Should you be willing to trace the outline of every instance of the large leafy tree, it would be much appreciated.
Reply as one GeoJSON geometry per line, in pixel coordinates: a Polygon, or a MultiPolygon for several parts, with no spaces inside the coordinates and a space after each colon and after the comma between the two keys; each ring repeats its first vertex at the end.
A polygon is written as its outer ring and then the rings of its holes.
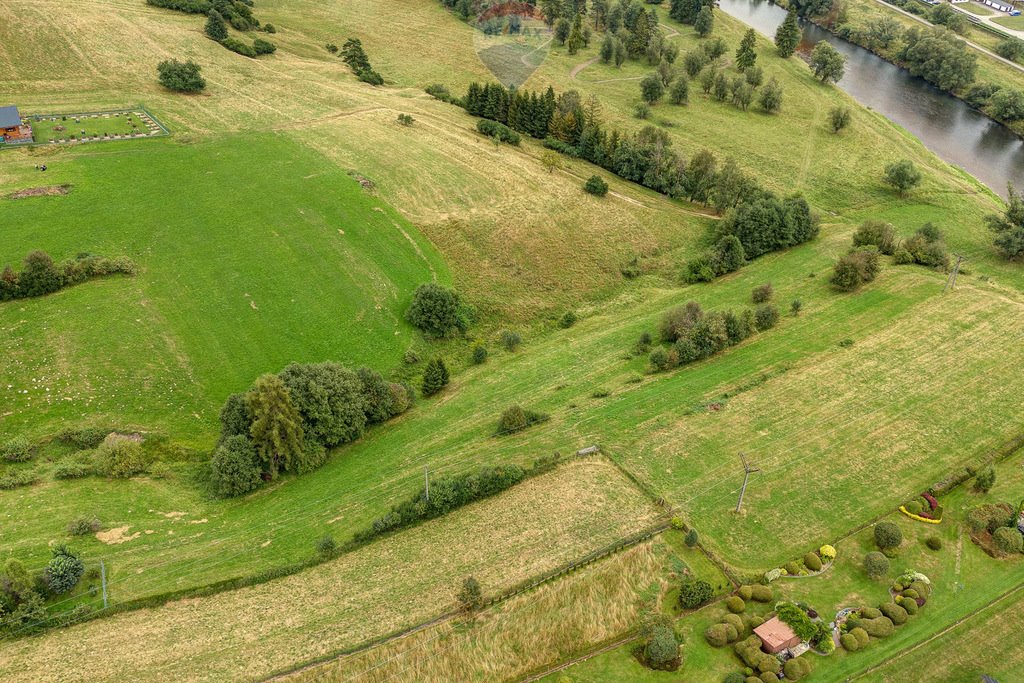
{"type": "Polygon", "coordinates": [[[904,46],[898,56],[914,76],[919,76],[945,90],[956,91],[968,86],[974,81],[977,69],[977,56],[968,50],[967,44],[948,29],[941,27],[934,27],[923,32],[916,28],[909,29],[904,36],[904,46]]]}
{"type": "MultiPolygon", "coordinates": [[[[336,362],[324,362],[316,364],[302,364],[292,363],[281,371],[280,377],[287,390],[290,402],[301,417],[305,432],[328,448],[357,439],[364,433],[367,422],[366,395],[363,383],[358,375],[336,362]]],[[[250,395],[250,409],[255,419],[256,411],[252,404],[250,395]]]]}
{"type": "Polygon", "coordinates": [[[825,41],[820,41],[815,47],[812,52],[810,66],[814,73],[823,83],[836,82],[842,78],[845,67],[845,57],[825,41]]]}
{"type": "Polygon", "coordinates": [[[206,86],[206,82],[201,76],[201,68],[192,61],[182,62],[172,59],[160,62],[157,67],[159,81],[161,85],[170,90],[189,93],[201,92],[206,86]]]}
{"type": "Polygon", "coordinates": [[[884,176],[885,182],[897,190],[898,194],[902,197],[921,182],[922,174],[910,160],[905,159],[886,166],[884,176]]]}
{"type": "MultiPolygon", "coordinates": [[[[404,315],[406,320],[419,329],[435,336],[442,337],[457,331],[464,331],[468,326],[468,319],[459,295],[453,290],[434,283],[426,283],[416,288],[412,302],[404,315]]],[[[548,111],[544,124],[546,128],[552,112],[548,111]]]]}
{"type": "Polygon", "coordinates": [[[301,416],[293,404],[287,387],[280,376],[265,374],[257,379],[248,396],[248,402],[253,418],[251,437],[256,454],[270,475],[275,477],[279,470],[287,471],[295,468],[302,457],[304,435],[301,416]]]}

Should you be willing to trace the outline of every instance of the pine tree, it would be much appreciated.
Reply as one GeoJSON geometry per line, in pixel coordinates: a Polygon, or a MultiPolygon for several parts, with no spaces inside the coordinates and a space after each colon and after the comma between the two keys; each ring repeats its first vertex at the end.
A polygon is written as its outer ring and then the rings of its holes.
{"type": "Polygon", "coordinates": [[[790,57],[795,51],[801,38],[801,34],[795,9],[790,8],[784,21],[777,30],[775,37],[775,42],[779,56],[786,58],[790,57]]]}
{"type": "Polygon", "coordinates": [[[223,40],[228,37],[227,27],[223,18],[220,13],[215,10],[211,10],[208,15],[208,19],[205,26],[205,34],[210,38],[218,42],[223,40]]]}
{"type": "Polygon", "coordinates": [[[600,58],[602,63],[607,64],[611,62],[614,57],[615,49],[615,45],[614,38],[611,33],[606,33],[600,49],[600,58]]]}
{"type": "Polygon", "coordinates": [[[756,35],[754,29],[749,29],[745,34],[736,53],[735,65],[738,70],[743,71],[751,67],[755,64],[757,57],[755,50],[756,40],[756,35]]]}
{"type": "Polygon", "coordinates": [[[442,358],[436,357],[428,362],[423,374],[422,385],[422,392],[424,396],[431,396],[441,391],[449,383],[449,372],[442,358]]]}
{"type": "Polygon", "coordinates": [[[582,26],[582,15],[577,14],[573,22],[572,27],[566,42],[568,52],[571,56],[575,54],[584,47],[584,40],[582,26]]]}
{"type": "Polygon", "coordinates": [[[289,471],[301,461],[304,436],[301,417],[292,403],[289,392],[281,378],[277,375],[265,374],[257,379],[246,397],[253,420],[250,430],[254,449],[272,477],[280,470],[289,471]]]}

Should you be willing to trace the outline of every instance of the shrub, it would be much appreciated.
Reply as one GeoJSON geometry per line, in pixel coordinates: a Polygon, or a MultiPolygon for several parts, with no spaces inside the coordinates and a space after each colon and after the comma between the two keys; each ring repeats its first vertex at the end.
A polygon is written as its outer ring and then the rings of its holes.
{"type": "Polygon", "coordinates": [[[75,519],[68,523],[67,528],[68,534],[74,536],[82,536],[94,533],[102,529],[102,525],[99,519],[94,517],[81,517],[75,519]]]}
{"type": "Polygon", "coordinates": [[[840,258],[834,267],[830,282],[837,290],[850,292],[858,289],[862,284],[874,280],[880,268],[877,249],[873,247],[861,247],[853,250],[840,258]]]}
{"type": "Polygon", "coordinates": [[[988,466],[979,471],[975,478],[974,487],[975,490],[981,492],[988,492],[995,483],[996,475],[993,467],[988,466]]]}
{"type": "Polygon", "coordinates": [[[787,680],[798,681],[810,672],[810,665],[805,657],[798,657],[788,660],[783,667],[783,672],[787,680]]]}
{"type": "Polygon", "coordinates": [[[262,468],[249,438],[242,435],[227,437],[216,449],[211,460],[211,482],[216,495],[220,497],[231,497],[245,494],[259,487],[262,483],[262,468]]]}
{"type": "Polygon", "coordinates": [[[862,620],[861,624],[863,628],[871,637],[882,638],[892,635],[894,628],[893,622],[887,617],[883,616],[873,619],[862,620]]]}
{"type": "Polygon", "coordinates": [[[942,539],[936,536],[931,536],[926,539],[926,544],[928,548],[934,551],[939,551],[942,547],[942,539]]]}
{"type": "Polygon", "coordinates": [[[901,197],[905,196],[910,190],[917,186],[921,182],[922,176],[921,172],[915,166],[912,161],[905,159],[885,166],[884,181],[895,189],[901,197]]]}
{"type": "Polygon", "coordinates": [[[836,555],[837,555],[836,550],[832,545],[823,545],[819,550],[819,554],[823,561],[827,563],[835,559],[836,555]]]}
{"type": "Polygon", "coordinates": [[[682,582],[679,597],[679,605],[686,609],[690,609],[695,608],[709,601],[713,595],[713,591],[712,587],[707,581],[688,578],[682,582]]]}
{"type": "Polygon", "coordinates": [[[1000,527],[993,533],[993,539],[997,548],[1004,553],[1009,554],[1014,554],[1024,552],[1024,538],[1019,530],[1014,527],[1000,527]]]}
{"type": "Polygon", "coordinates": [[[761,304],[766,303],[772,299],[774,294],[772,283],[767,283],[756,287],[752,291],[752,300],[754,304],[761,304]]]}
{"type": "Polygon", "coordinates": [[[474,347],[472,357],[472,362],[477,365],[485,363],[488,356],[488,352],[486,347],[482,345],[478,345],[474,347]]]}
{"type": "Polygon", "coordinates": [[[322,557],[330,556],[337,549],[337,544],[332,535],[328,533],[318,539],[315,544],[316,553],[322,557]]]}
{"type": "Polygon", "coordinates": [[[160,84],[171,91],[192,93],[201,92],[207,84],[200,74],[201,68],[192,61],[183,62],[173,59],[160,62],[157,67],[160,84]]]}
{"type": "Polygon", "coordinates": [[[412,126],[416,120],[411,115],[403,113],[399,113],[397,117],[397,122],[404,126],[412,126]]]}
{"type": "Polygon", "coordinates": [[[870,220],[863,223],[853,235],[853,245],[857,247],[872,246],[876,247],[880,253],[887,255],[893,255],[896,248],[896,240],[895,231],[892,225],[883,221],[870,220]]]}
{"type": "Polygon", "coordinates": [[[756,327],[760,331],[764,331],[773,327],[776,325],[780,317],[778,309],[774,306],[770,304],[764,304],[757,307],[755,314],[756,327]]]}
{"type": "Polygon", "coordinates": [[[506,351],[513,352],[520,346],[522,339],[518,333],[508,330],[503,330],[500,334],[500,343],[506,351]]]}
{"type": "Polygon", "coordinates": [[[787,574],[792,576],[801,574],[801,565],[794,561],[791,561],[785,565],[784,569],[786,570],[787,574]]]}
{"type": "Polygon", "coordinates": [[[477,124],[477,129],[480,133],[498,141],[513,145],[519,145],[521,141],[521,137],[519,133],[498,122],[487,119],[480,119],[477,124]]]}
{"type": "Polygon", "coordinates": [[[575,312],[570,310],[564,313],[562,317],[559,319],[558,326],[562,329],[568,329],[575,325],[579,318],[575,312]]]}
{"type": "Polygon", "coordinates": [[[53,555],[46,567],[43,575],[47,586],[52,593],[59,595],[72,590],[85,572],[84,564],[79,557],[65,545],[61,544],[52,549],[53,555]]]}
{"type": "Polygon", "coordinates": [[[853,635],[861,648],[865,647],[869,642],[870,638],[866,630],[861,627],[855,627],[849,631],[849,634],[853,635]]]}
{"type": "Polygon", "coordinates": [[[94,470],[89,464],[77,461],[67,460],[57,464],[54,468],[52,473],[54,478],[60,480],[82,478],[93,474],[94,470]]]}
{"type": "Polygon", "coordinates": [[[669,360],[669,353],[663,347],[659,347],[650,352],[649,358],[649,362],[653,371],[658,372],[662,372],[671,369],[672,365],[669,360]]]}
{"type": "Polygon", "coordinates": [[[57,439],[63,443],[69,444],[79,449],[89,449],[96,448],[110,432],[110,429],[99,427],[90,427],[88,428],[83,428],[64,430],[58,435],[57,439]]]}
{"type": "Polygon", "coordinates": [[[644,655],[648,665],[652,668],[665,670],[675,668],[679,658],[679,643],[674,631],[670,626],[660,624],[653,627],[650,635],[645,646],[644,655]]]}
{"type": "Polygon", "coordinates": [[[690,548],[693,548],[697,546],[699,542],[699,534],[695,529],[691,528],[687,534],[684,540],[685,545],[690,548]]]}
{"type": "Polygon", "coordinates": [[[717,623],[708,627],[705,631],[704,636],[709,645],[716,648],[722,647],[731,642],[729,631],[731,627],[735,633],[735,629],[726,623],[717,623]]]}
{"type": "Polygon", "coordinates": [[[731,672],[722,679],[722,683],[743,683],[747,680],[746,676],[742,673],[738,672],[731,672]]]}
{"type": "Polygon", "coordinates": [[[899,600],[898,604],[905,610],[908,615],[914,615],[918,613],[919,609],[915,598],[905,597],[899,600]]]}
{"type": "Polygon", "coordinates": [[[731,596],[725,599],[725,604],[731,613],[738,614],[744,612],[746,608],[745,602],[738,596],[731,596]]]}
{"type": "Polygon", "coordinates": [[[794,633],[803,640],[808,641],[812,640],[818,632],[817,625],[813,622],[804,609],[792,603],[786,602],[781,602],[776,607],[776,613],[779,619],[791,627],[794,633]]]}
{"type": "Polygon", "coordinates": [[[823,565],[818,555],[812,552],[808,552],[804,557],[804,565],[812,572],[820,571],[823,565]]]}
{"type": "Polygon", "coordinates": [[[752,596],[752,586],[748,585],[741,585],[738,590],[737,594],[742,600],[747,601],[751,600],[752,596]]]}
{"type": "Polygon", "coordinates": [[[103,475],[116,478],[127,478],[146,472],[147,460],[140,442],[120,434],[112,433],[105,438],[96,451],[96,471],[103,475]]]}
{"type": "Polygon", "coordinates": [[[858,640],[850,633],[845,633],[840,636],[840,643],[844,649],[850,652],[856,652],[860,647],[858,640]]]}
{"type": "Polygon", "coordinates": [[[880,612],[891,620],[894,625],[901,625],[907,622],[908,615],[906,610],[899,605],[890,602],[881,604],[879,607],[880,612]]]}
{"type": "MultiPolygon", "coordinates": [[[[277,31],[275,25],[268,23],[264,25],[263,29],[266,33],[271,34],[276,34],[277,31]]],[[[336,45],[335,47],[335,53],[337,50],[336,45]]]]}
{"type": "Polygon", "coordinates": [[[862,607],[859,612],[861,617],[865,619],[873,619],[882,616],[881,611],[875,608],[867,607],[862,607]]]}
{"type": "Polygon", "coordinates": [[[453,290],[434,283],[426,283],[418,286],[413,295],[413,299],[405,314],[405,319],[415,327],[428,334],[442,338],[456,331],[463,332],[470,326],[468,312],[459,295],[453,290]]]}
{"type": "Polygon", "coordinates": [[[596,175],[592,175],[586,182],[583,187],[584,190],[589,193],[596,196],[605,196],[607,193],[609,188],[607,183],[603,179],[596,175]]]}
{"type": "Polygon", "coordinates": [[[223,46],[229,50],[238,54],[251,58],[255,58],[257,54],[254,48],[248,44],[231,36],[220,41],[223,46]]]}
{"type": "Polygon", "coordinates": [[[480,608],[483,603],[482,589],[479,583],[473,576],[469,576],[463,582],[457,597],[459,603],[465,611],[472,611],[480,608]]]}
{"type": "Polygon", "coordinates": [[[829,126],[833,133],[837,133],[849,126],[852,119],[852,114],[850,108],[843,106],[832,108],[828,115],[829,126]]]}
{"type": "Polygon", "coordinates": [[[722,622],[732,627],[735,631],[735,635],[731,640],[736,640],[742,636],[745,633],[746,629],[743,618],[735,613],[727,613],[722,617],[722,622]]]}
{"type": "Polygon", "coordinates": [[[888,573],[890,564],[888,558],[880,552],[874,551],[866,554],[864,560],[864,568],[869,577],[876,579],[883,577],[888,573]]]}
{"type": "Polygon", "coordinates": [[[263,55],[272,54],[277,51],[276,45],[271,42],[261,38],[256,38],[253,42],[253,50],[256,55],[263,55]]]}
{"type": "Polygon", "coordinates": [[[904,505],[904,509],[910,514],[919,515],[923,512],[923,508],[922,503],[918,500],[914,500],[909,502],[904,505]]]}
{"type": "Polygon", "coordinates": [[[1011,522],[1013,513],[1008,506],[993,504],[985,504],[976,507],[969,511],[966,520],[970,528],[976,532],[984,529],[993,534],[999,527],[1008,526],[1011,522]]]}
{"type": "Polygon", "coordinates": [[[902,544],[903,540],[902,533],[898,525],[889,521],[882,521],[875,525],[874,530],[874,536],[875,542],[879,549],[884,550],[888,550],[897,548],[902,544]]]}
{"type": "Polygon", "coordinates": [[[0,455],[5,460],[12,462],[23,462],[31,459],[33,455],[31,445],[25,437],[15,437],[6,443],[0,451],[0,455]]]}
{"type": "Polygon", "coordinates": [[[769,586],[757,584],[752,586],[751,597],[754,601],[764,603],[771,602],[774,598],[773,589],[769,586]]]}
{"type": "Polygon", "coordinates": [[[443,360],[439,357],[435,357],[429,361],[424,371],[422,381],[422,392],[424,396],[431,396],[441,391],[449,382],[449,372],[443,360]]]}
{"type": "Polygon", "coordinates": [[[548,416],[538,412],[524,410],[517,404],[506,409],[501,415],[497,429],[496,435],[502,435],[511,434],[525,429],[530,426],[547,420],[548,416]]]}

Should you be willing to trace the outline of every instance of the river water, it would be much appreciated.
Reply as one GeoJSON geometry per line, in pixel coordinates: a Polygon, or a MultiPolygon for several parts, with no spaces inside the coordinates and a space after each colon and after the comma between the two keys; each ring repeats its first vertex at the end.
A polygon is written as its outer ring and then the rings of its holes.
{"type": "MultiPolygon", "coordinates": [[[[811,46],[823,39],[831,44],[846,57],[845,73],[838,85],[862,104],[880,113],[909,131],[940,158],[963,169],[1005,198],[1007,182],[1011,182],[1019,189],[1024,189],[1024,142],[1008,129],[986,117],[961,101],[860,47],[842,39],[809,22],[803,22],[803,41],[811,46]]],[[[765,0],[719,0],[720,9],[770,38],[787,15],[785,10],[765,0]]]]}

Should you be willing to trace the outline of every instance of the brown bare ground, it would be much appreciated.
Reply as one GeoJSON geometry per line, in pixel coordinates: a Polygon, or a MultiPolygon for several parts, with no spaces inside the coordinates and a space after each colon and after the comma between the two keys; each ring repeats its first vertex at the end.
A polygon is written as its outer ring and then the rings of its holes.
{"type": "Polygon", "coordinates": [[[70,190],[70,186],[66,185],[61,185],[57,186],[49,186],[30,188],[16,191],[6,195],[6,198],[14,200],[39,196],[51,196],[64,195],[68,194],[70,190]]]}
{"type": "Polygon", "coordinates": [[[311,660],[451,611],[458,586],[466,575],[475,575],[488,595],[498,592],[647,526],[658,512],[608,461],[597,459],[566,464],[551,473],[526,482],[497,497],[470,506],[301,573],[264,584],[204,598],[178,601],[159,608],[126,613],[4,645],[0,674],[2,681],[245,680],[266,676],[293,663],[311,660]]]}

